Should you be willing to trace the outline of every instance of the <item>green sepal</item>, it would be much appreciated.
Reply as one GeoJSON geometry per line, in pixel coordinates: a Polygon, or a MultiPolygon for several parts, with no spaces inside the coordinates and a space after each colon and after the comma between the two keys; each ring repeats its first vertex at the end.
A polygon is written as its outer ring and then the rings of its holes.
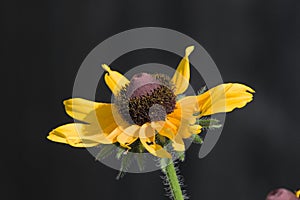
{"type": "Polygon", "coordinates": [[[118,181],[119,179],[124,177],[126,173],[125,171],[129,171],[128,170],[131,164],[133,154],[131,153],[126,154],[126,153],[121,154],[123,155],[122,161],[121,162],[121,166],[118,174],[116,178],[118,181]]]}
{"type": "Polygon", "coordinates": [[[160,165],[163,172],[166,173],[166,168],[171,162],[171,160],[167,158],[160,158],[160,165]]]}
{"type": "Polygon", "coordinates": [[[106,144],[108,145],[101,145],[102,147],[98,154],[96,155],[95,160],[101,160],[109,156],[114,152],[113,150],[115,146],[116,145],[110,144],[106,144]]]}
{"type": "Polygon", "coordinates": [[[207,91],[207,86],[203,86],[197,93],[197,95],[200,95],[207,91]]]}
{"type": "Polygon", "coordinates": [[[117,153],[116,154],[116,158],[119,159],[121,158],[123,154],[128,150],[120,147],[119,146],[117,153]]]}
{"type": "Polygon", "coordinates": [[[144,153],[137,153],[135,157],[140,171],[143,171],[145,168],[145,162],[144,153]]]}
{"type": "Polygon", "coordinates": [[[200,118],[202,119],[197,119],[197,122],[195,122],[201,126],[203,127],[201,128],[208,129],[215,129],[223,127],[221,126],[223,125],[219,123],[221,122],[217,119],[213,118],[206,119],[208,118],[200,118]]]}
{"type": "Polygon", "coordinates": [[[135,154],[135,158],[136,160],[140,171],[143,171],[145,167],[145,160],[144,153],[143,153],[145,149],[145,147],[140,143],[138,147],[138,152],[139,153],[135,154]]]}
{"type": "Polygon", "coordinates": [[[193,134],[191,137],[191,138],[193,142],[194,143],[199,144],[203,144],[203,140],[199,135],[193,134]]]}
{"type": "Polygon", "coordinates": [[[176,151],[176,155],[181,162],[183,162],[185,159],[185,152],[183,151],[176,151]]]}

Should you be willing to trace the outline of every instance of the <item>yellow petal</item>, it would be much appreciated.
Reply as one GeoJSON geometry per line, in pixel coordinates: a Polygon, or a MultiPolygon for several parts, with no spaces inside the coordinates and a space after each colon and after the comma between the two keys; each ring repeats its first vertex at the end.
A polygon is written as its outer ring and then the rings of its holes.
{"type": "Polygon", "coordinates": [[[187,139],[185,138],[190,138],[192,134],[190,133],[189,126],[191,125],[183,125],[179,128],[178,132],[178,136],[179,134],[182,138],[187,139]]]}
{"type": "Polygon", "coordinates": [[[198,117],[193,115],[193,114],[196,110],[195,111],[196,106],[194,105],[198,102],[195,103],[193,99],[191,102],[191,98],[186,98],[186,101],[177,102],[176,107],[176,109],[172,112],[174,113],[169,114],[167,117],[168,120],[177,127],[177,134],[181,136],[183,138],[189,138],[191,135],[190,129],[190,125],[192,125],[196,123],[196,118],[198,117]]]}
{"type": "Polygon", "coordinates": [[[199,134],[201,131],[202,127],[199,125],[196,124],[194,125],[189,126],[189,132],[193,134],[199,134]]]}
{"type": "Polygon", "coordinates": [[[159,134],[168,138],[172,140],[174,139],[176,132],[176,128],[175,131],[171,125],[170,124],[172,123],[165,121],[153,121],[155,122],[151,122],[152,129],[153,127],[159,134]]]}
{"type": "Polygon", "coordinates": [[[198,101],[199,109],[200,113],[200,117],[217,113],[224,112],[230,112],[236,108],[241,108],[243,107],[253,99],[253,94],[255,91],[251,88],[245,85],[237,83],[226,83],[228,84],[223,84],[215,87],[202,94],[197,97],[198,101]]]}
{"type": "Polygon", "coordinates": [[[177,134],[173,141],[171,142],[173,142],[172,145],[175,151],[185,151],[185,147],[184,143],[180,134],[177,134]]]}
{"type": "Polygon", "coordinates": [[[129,149],[131,149],[131,147],[129,145],[133,143],[133,142],[137,140],[140,128],[138,125],[132,125],[126,128],[127,129],[122,130],[122,132],[119,136],[118,134],[117,140],[120,144],[120,145],[129,149]]]}
{"type": "Polygon", "coordinates": [[[187,125],[191,124],[195,124],[197,116],[194,116],[194,113],[196,113],[198,109],[199,111],[197,99],[195,96],[188,96],[190,97],[185,97],[181,99],[177,102],[174,110],[172,113],[168,114],[167,118],[175,125],[178,127],[185,124],[187,125]]]}
{"type": "MultiPolygon", "coordinates": [[[[144,138],[140,138],[140,140],[143,145],[148,152],[158,157],[163,158],[171,158],[171,154],[169,153],[163,148],[159,145],[155,143],[155,136],[148,138],[142,137],[144,138]]],[[[140,135],[146,135],[146,133],[140,133],[140,135]]],[[[144,131],[147,129],[142,129],[139,131],[144,131]]]]}
{"type": "Polygon", "coordinates": [[[189,85],[190,73],[190,65],[188,56],[191,54],[194,49],[194,46],[188,46],[185,51],[185,55],[180,62],[178,66],[174,75],[171,80],[174,85],[175,85],[175,89],[174,93],[177,95],[183,93],[187,89],[189,85]]]}
{"type": "Polygon", "coordinates": [[[118,127],[114,129],[111,133],[107,135],[107,139],[110,141],[112,142],[110,143],[115,143],[117,141],[117,137],[123,132],[121,128],[120,130],[120,127],[118,127]]]}
{"type": "Polygon", "coordinates": [[[140,126],[136,125],[132,125],[123,130],[123,132],[129,136],[136,137],[138,137],[139,133],[140,126]]]}
{"type": "MultiPolygon", "coordinates": [[[[167,116],[167,120],[169,121],[177,127],[179,127],[181,123],[181,118],[179,115],[178,118],[175,118],[176,115],[173,114],[173,117],[170,115],[167,116]]],[[[174,110],[173,112],[177,112],[178,114],[178,110],[174,110]]]]}
{"type": "Polygon", "coordinates": [[[103,132],[108,133],[109,133],[114,130],[117,126],[113,112],[113,105],[108,103],[100,103],[87,100],[79,98],[72,98],[74,99],[65,100],[64,102],[66,113],[73,118],[78,120],[92,124],[99,124],[103,132]]]}
{"type": "Polygon", "coordinates": [[[179,100],[176,104],[176,105],[180,110],[182,117],[186,117],[185,118],[192,115],[199,110],[198,101],[197,97],[195,96],[188,96],[179,100]]]}
{"type": "Polygon", "coordinates": [[[106,144],[110,144],[111,142],[106,137],[106,135],[98,131],[96,131],[95,127],[93,127],[89,125],[78,123],[73,123],[64,125],[58,127],[50,132],[47,138],[52,141],[62,143],[68,144],[75,147],[90,147],[98,145],[100,143],[106,144]]]}
{"type": "Polygon", "coordinates": [[[109,66],[105,64],[102,64],[103,69],[107,71],[109,73],[106,73],[104,78],[107,85],[110,89],[114,95],[117,95],[120,90],[123,87],[127,84],[129,84],[129,80],[124,76],[120,73],[116,71],[111,70],[109,66]]]}

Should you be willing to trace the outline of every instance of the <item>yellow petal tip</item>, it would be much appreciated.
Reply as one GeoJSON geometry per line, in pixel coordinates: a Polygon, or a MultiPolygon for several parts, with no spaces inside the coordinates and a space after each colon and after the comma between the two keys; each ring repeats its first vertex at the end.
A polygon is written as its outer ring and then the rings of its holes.
{"type": "Polygon", "coordinates": [[[71,99],[67,99],[63,101],[63,105],[65,105],[69,104],[71,99]]]}
{"type": "Polygon", "coordinates": [[[249,87],[248,86],[248,91],[252,93],[255,93],[255,90],[249,87]]]}
{"type": "Polygon", "coordinates": [[[51,135],[50,137],[51,131],[48,136],[46,138],[49,140],[51,140],[51,135]]]}
{"type": "MultiPolygon", "coordinates": [[[[245,90],[251,93],[255,93],[255,90],[252,88],[246,85],[242,84],[239,85],[242,85],[245,89],[245,90]]],[[[239,83],[232,83],[234,84],[238,84],[239,83]]]]}
{"type": "Polygon", "coordinates": [[[108,72],[112,71],[111,70],[110,68],[107,64],[103,64],[101,65],[104,70],[108,72]]]}
{"type": "Polygon", "coordinates": [[[185,51],[185,56],[189,56],[193,51],[195,47],[194,46],[190,46],[186,48],[185,51]]]}

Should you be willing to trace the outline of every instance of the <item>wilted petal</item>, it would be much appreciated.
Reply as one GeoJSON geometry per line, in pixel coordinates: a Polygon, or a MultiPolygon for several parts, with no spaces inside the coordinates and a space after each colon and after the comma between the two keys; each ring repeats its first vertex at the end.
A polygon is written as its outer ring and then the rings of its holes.
{"type": "Polygon", "coordinates": [[[131,147],[129,145],[133,143],[133,142],[137,140],[139,132],[140,127],[137,125],[132,125],[126,128],[127,129],[122,130],[122,133],[118,135],[117,140],[120,144],[120,145],[129,149],[131,149],[131,147]]]}
{"type": "Polygon", "coordinates": [[[140,138],[140,140],[143,145],[149,153],[153,154],[155,156],[162,158],[170,158],[172,157],[170,153],[167,152],[164,148],[159,145],[155,143],[155,137],[151,137],[153,138],[140,138]]]}

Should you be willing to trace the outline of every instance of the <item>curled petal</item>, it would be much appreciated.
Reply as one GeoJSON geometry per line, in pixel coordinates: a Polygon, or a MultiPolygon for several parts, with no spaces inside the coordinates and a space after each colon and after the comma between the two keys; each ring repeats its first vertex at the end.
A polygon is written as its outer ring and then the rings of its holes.
{"type": "Polygon", "coordinates": [[[123,148],[124,147],[128,149],[131,149],[130,144],[131,144],[137,140],[137,137],[128,136],[128,135],[122,132],[117,138],[117,140],[123,148]]]}
{"type": "Polygon", "coordinates": [[[120,73],[116,71],[111,70],[109,66],[105,64],[102,64],[103,69],[107,71],[109,73],[106,73],[104,79],[107,85],[110,89],[114,95],[117,95],[120,90],[123,87],[127,84],[129,84],[129,80],[124,76],[120,73]]]}
{"type": "Polygon", "coordinates": [[[131,147],[129,145],[133,143],[133,142],[137,140],[139,132],[140,127],[137,125],[132,125],[126,128],[127,129],[122,130],[122,132],[118,135],[117,140],[120,144],[122,146],[126,148],[131,149],[131,147]]]}
{"type": "Polygon", "coordinates": [[[50,132],[47,138],[52,141],[62,143],[68,144],[75,147],[90,147],[95,146],[101,143],[104,144],[110,144],[113,142],[112,141],[108,139],[106,134],[104,134],[98,131],[96,131],[95,127],[93,127],[89,125],[78,123],[73,123],[64,125],[58,127],[50,132]]]}
{"type": "Polygon", "coordinates": [[[191,54],[194,49],[194,46],[188,46],[185,51],[185,55],[180,62],[178,66],[174,75],[171,80],[175,86],[175,90],[174,92],[176,95],[179,94],[183,93],[188,87],[189,86],[190,72],[190,65],[188,56],[191,54]]]}
{"type": "Polygon", "coordinates": [[[166,121],[162,121],[152,122],[151,125],[159,134],[168,138],[172,141],[172,145],[175,151],[183,151],[185,150],[185,146],[181,136],[177,131],[178,131],[178,127],[176,125],[172,124],[170,120],[167,119],[166,121]]]}
{"type": "MultiPolygon", "coordinates": [[[[169,153],[163,148],[159,145],[155,143],[155,136],[148,138],[140,138],[140,140],[143,145],[147,151],[155,156],[162,158],[170,158],[172,157],[170,153],[169,153]]],[[[140,133],[141,135],[146,134],[144,133],[140,133]]]]}
{"type": "Polygon", "coordinates": [[[213,88],[202,94],[198,96],[197,97],[200,114],[200,117],[223,112],[230,112],[236,108],[241,108],[243,107],[253,99],[253,94],[255,91],[251,88],[245,85],[237,83],[228,83],[226,84],[222,84],[213,88]]]}

